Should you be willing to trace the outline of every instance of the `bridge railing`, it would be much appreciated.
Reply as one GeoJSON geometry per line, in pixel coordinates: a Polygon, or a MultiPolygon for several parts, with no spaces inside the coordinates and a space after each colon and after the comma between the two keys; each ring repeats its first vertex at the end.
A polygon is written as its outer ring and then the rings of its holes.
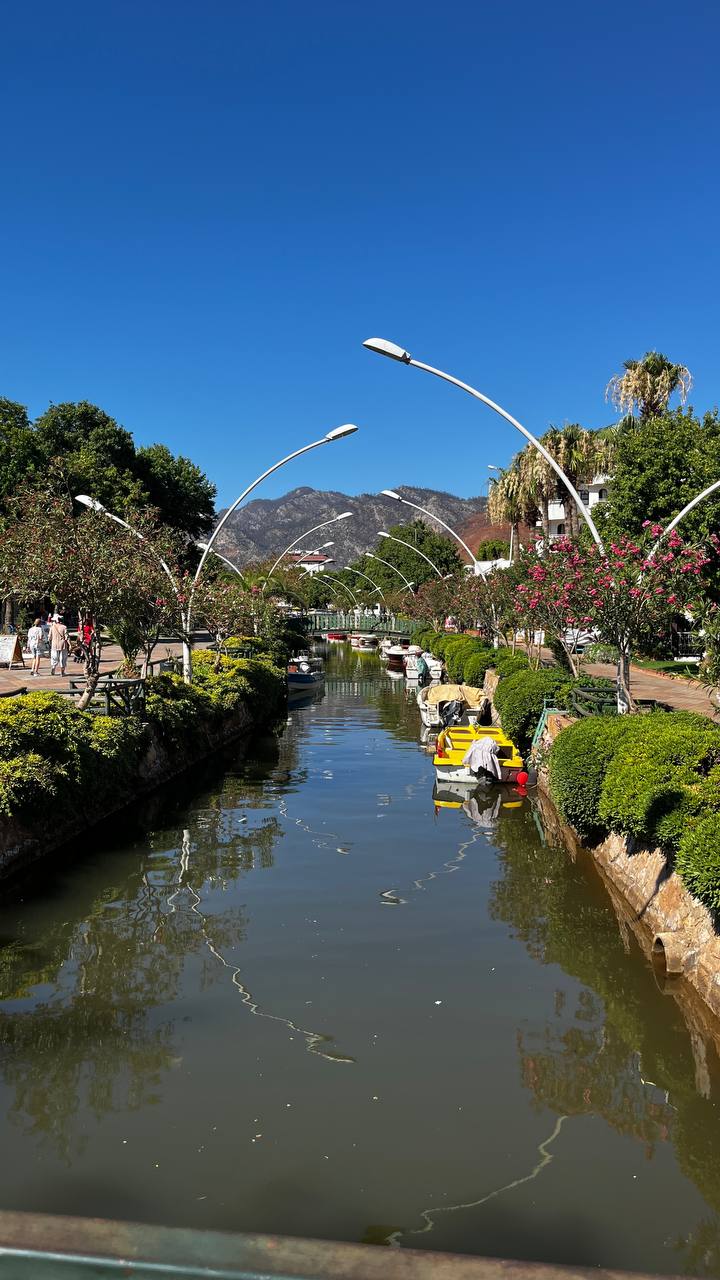
{"type": "Polygon", "coordinates": [[[334,631],[374,633],[386,634],[390,633],[407,632],[410,628],[404,620],[393,615],[378,616],[374,614],[366,615],[361,613],[345,612],[313,611],[308,614],[308,620],[311,631],[322,632],[334,631]]]}

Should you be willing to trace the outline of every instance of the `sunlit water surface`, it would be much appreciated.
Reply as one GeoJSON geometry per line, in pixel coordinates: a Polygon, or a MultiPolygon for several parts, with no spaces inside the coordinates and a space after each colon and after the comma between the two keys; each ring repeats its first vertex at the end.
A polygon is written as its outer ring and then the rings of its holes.
{"type": "Polygon", "coordinates": [[[324,699],[292,711],[279,742],[264,736],[158,800],[129,827],[87,835],[64,861],[52,857],[4,895],[0,913],[0,1202],[4,1208],[128,1218],[176,1225],[271,1232],[649,1270],[719,1274],[720,1141],[713,1052],[696,1031],[690,1036],[676,1000],[664,994],[592,871],[547,843],[535,808],[508,790],[488,790],[463,809],[434,806],[432,760],[420,749],[418,714],[401,681],[392,681],[375,659],[343,650],[332,655],[324,699]]]}

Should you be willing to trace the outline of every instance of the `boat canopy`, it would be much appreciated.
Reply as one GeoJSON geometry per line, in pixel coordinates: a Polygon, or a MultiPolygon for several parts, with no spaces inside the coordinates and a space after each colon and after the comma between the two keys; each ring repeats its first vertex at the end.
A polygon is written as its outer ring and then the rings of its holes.
{"type": "Polygon", "coordinates": [[[449,701],[464,701],[470,708],[480,708],[485,696],[482,690],[465,684],[439,684],[428,689],[424,700],[430,705],[436,705],[449,701]]]}

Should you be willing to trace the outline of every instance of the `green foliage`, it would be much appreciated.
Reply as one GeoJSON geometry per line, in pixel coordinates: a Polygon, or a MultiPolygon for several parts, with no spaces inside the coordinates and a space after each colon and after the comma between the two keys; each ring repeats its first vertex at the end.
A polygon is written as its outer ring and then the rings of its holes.
{"type": "Polygon", "coordinates": [[[41,476],[46,476],[53,463],[58,466],[65,490],[73,494],[87,492],[115,512],[154,507],[163,522],[195,539],[210,530],[214,519],[215,487],[194,464],[184,457],[174,457],[164,445],[152,445],[137,451],[131,434],[100,408],[86,401],[51,405],[32,425],[23,406],[0,397],[0,436],[4,444],[0,461],[0,501],[41,476]]]}
{"type": "Polygon", "coordinates": [[[522,671],[529,670],[529,662],[526,655],[518,652],[514,654],[508,650],[497,650],[494,665],[496,673],[501,681],[522,671]]]}
{"type": "Polygon", "coordinates": [[[576,722],[561,732],[553,744],[549,758],[549,779],[551,795],[563,818],[583,836],[589,836],[597,831],[600,826],[599,809],[601,792],[607,768],[622,737],[631,730],[638,718],[629,716],[602,717],[588,716],[576,722]]]}
{"type": "Polygon", "coordinates": [[[482,688],[486,671],[494,666],[494,651],[489,649],[475,651],[466,659],[463,670],[463,682],[473,687],[482,688]]]}
{"type": "MultiPolygon", "coordinates": [[[[148,743],[147,726],[135,718],[105,717],[77,710],[68,700],[53,692],[39,692],[0,701],[0,813],[7,816],[70,817],[131,795],[140,754],[148,743]]],[[[165,673],[147,681],[147,720],[167,744],[179,746],[196,742],[205,727],[214,727],[244,704],[256,719],[273,720],[283,705],[285,686],[283,671],[273,666],[267,656],[244,660],[221,659],[220,670],[215,670],[216,655],[202,650],[194,655],[195,682],[188,686],[177,676],[165,673]]]]}
{"type": "Polygon", "coordinates": [[[702,817],[689,829],[684,832],[679,840],[676,858],[676,868],[688,889],[709,908],[716,911],[720,909],[720,812],[711,812],[702,817]]]}
{"type": "Polygon", "coordinates": [[[1,701],[0,706],[0,810],[7,815],[32,811],[42,815],[51,799],[54,814],[72,812],[91,795],[94,803],[102,802],[108,795],[122,788],[135,763],[145,735],[143,726],[134,719],[107,718],[101,722],[96,717],[79,711],[60,695],[48,691],[1,701]]]}
{"type": "Polygon", "coordinates": [[[487,539],[480,542],[477,548],[476,554],[476,558],[481,561],[489,561],[497,559],[508,559],[510,550],[509,543],[501,539],[487,539]]]}
{"type": "Polygon", "coordinates": [[[712,801],[712,791],[702,784],[720,760],[720,729],[703,716],[688,712],[663,713],[656,712],[648,716],[633,718],[633,730],[622,738],[609,762],[601,793],[598,815],[601,823],[611,829],[644,841],[661,844],[666,848],[675,849],[689,817],[712,801]]]}
{"type": "Polygon", "coordinates": [[[543,709],[545,699],[550,698],[562,707],[566,705],[571,683],[564,674],[549,670],[521,670],[511,675],[505,675],[498,685],[495,695],[495,705],[500,717],[503,730],[515,743],[520,751],[527,750],[543,709]]]}

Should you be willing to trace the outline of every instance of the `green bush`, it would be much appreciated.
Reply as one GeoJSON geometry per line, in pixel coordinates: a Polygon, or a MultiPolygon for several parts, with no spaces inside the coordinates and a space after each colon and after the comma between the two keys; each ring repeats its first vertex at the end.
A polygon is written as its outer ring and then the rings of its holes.
{"type": "Polygon", "coordinates": [[[463,673],[463,682],[468,685],[480,688],[483,684],[486,671],[493,667],[495,659],[493,650],[483,650],[472,654],[465,662],[463,673]]]}
{"type": "Polygon", "coordinates": [[[549,756],[549,782],[551,795],[563,818],[583,836],[594,834],[601,826],[599,815],[600,796],[607,768],[619,743],[632,726],[635,717],[627,716],[602,717],[588,716],[567,727],[556,738],[549,756]]]}
{"type": "Polygon", "coordinates": [[[549,670],[521,670],[506,676],[499,682],[495,695],[495,705],[498,712],[503,730],[515,743],[521,752],[527,750],[543,709],[545,698],[551,698],[560,706],[566,706],[571,683],[564,674],[549,670]]]}
{"type": "Polygon", "coordinates": [[[471,637],[460,637],[455,644],[446,646],[446,663],[450,681],[462,683],[465,663],[475,654],[479,652],[481,647],[478,641],[471,637]]]}
{"type": "Polygon", "coordinates": [[[94,803],[120,789],[133,767],[145,737],[143,725],[136,720],[98,717],[79,711],[59,694],[47,691],[0,701],[0,811],[9,814],[35,810],[42,813],[51,799],[54,812],[69,811],[91,793],[94,803]]]}
{"type": "Polygon", "coordinates": [[[610,829],[672,849],[677,848],[689,817],[712,800],[712,789],[702,785],[712,770],[720,761],[720,729],[704,716],[688,712],[655,712],[650,715],[631,718],[632,731],[624,735],[608,765],[601,793],[598,812],[600,821],[610,829]]]}
{"type": "Polygon", "coordinates": [[[0,813],[9,816],[30,810],[40,813],[44,812],[48,802],[57,795],[59,780],[65,776],[61,767],[53,764],[34,752],[29,752],[10,760],[0,760],[0,813]]]}
{"type": "Polygon", "coordinates": [[[702,817],[682,835],[678,843],[675,866],[688,890],[713,911],[720,909],[720,813],[712,812],[702,817]]]}
{"type": "Polygon", "coordinates": [[[500,680],[502,680],[521,671],[529,670],[529,662],[527,656],[521,653],[512,654],[510,650],[498,650],[495,657],[494,668],[500,680]]]}
{"type": "MultiPolygon", "coordinates": [[[[27,813],[65,815],[85,809],[89,800],[96,809],[114,796],[130,795],[139,757],[147,742],[147,725],[133,717],[104,717],[81,711],[57,693],[39,692],[0,701],[0,814],[21,816],[27,813]]],[[[221,659],[219,671],[214,669],[216,654],[202,651],[194,655],[195,683],[186,686],[179,676],[165,673],[146,682],[146,718],[167,742],[176,745],[196,739],[203,726],[212,725],[244,703],[257,718],[272,719],[284,704],[285,675],[265,657],[242,660],[221,659]]]]}

